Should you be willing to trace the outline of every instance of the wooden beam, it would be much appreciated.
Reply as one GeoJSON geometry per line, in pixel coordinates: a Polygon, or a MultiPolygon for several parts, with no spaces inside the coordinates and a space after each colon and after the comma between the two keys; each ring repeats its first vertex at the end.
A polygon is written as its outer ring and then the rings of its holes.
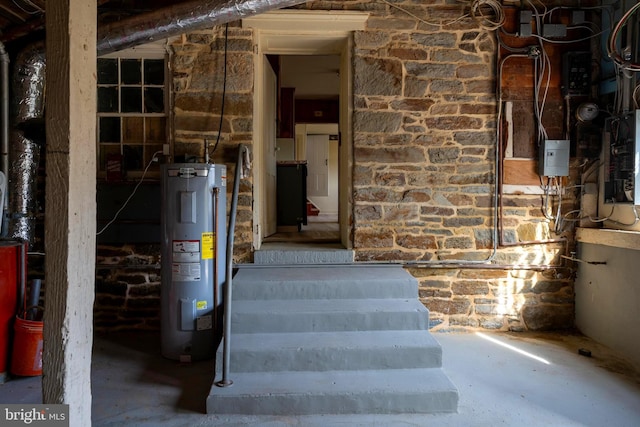
{"type": "Polygon", "coordinates": [[[96,0],[58,0],[47,2],[46,25],[47,69],[46,99],[50,101],[46,108],[46,145],[45,276],[47,293],[44,322],[43,387],[43,403],[69,404],[70,426],[91,426],[91,362],[93,331],[93,309],[95,278],[96,206],[96,147],[95,143],[96,115],[96,0]]]}

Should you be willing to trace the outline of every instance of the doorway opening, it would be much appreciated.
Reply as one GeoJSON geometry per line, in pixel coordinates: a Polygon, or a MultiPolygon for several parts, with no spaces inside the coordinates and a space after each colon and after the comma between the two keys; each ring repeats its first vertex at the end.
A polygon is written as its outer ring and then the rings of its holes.
{"type": "MultiPolygon", "coordinates": [[[[276,122],[277,109],[274,100],[280,93],[273,66],[267,58],[301,56],[310,61],[319,56],[330,56],[339,60],[338,71],[339,78],[338,109],[338,133],[338,225],[341,248],[352,249],[353,223],[352,176],[353,161],[352,132],[352,79],[352,56],[354,31],[364,30],[368,14],[350,11],[325,11],[281,10],[243,19],[243,27],[252,29],[256,45],[254,51],[254,96],[253,193],[253,249],[259,251],[264,240],[277,232],[275,209],[277,205],[275,191],[269,191],[276,186],[274,177],[276,172],[272,169],[276,163],[276,122]],[[270,98],[269,92],[276,94],[270,98]]],[[[300,139],[295,135],[296,126],[292,124],[294,144],[300,139]]],[[[309,126],[314,123],[301,123],[309,126]]]]}
{"type": "Polygon", "coordinates": [[[263,243],[310,243],[320,244],[340,242],[340,225],[338,220],[340,179],[339,174],[340,55],[268,55],[267,59],[276,76],[277,85],[275,158],[276,164],[276,231],[263,237],[263,243]]]}

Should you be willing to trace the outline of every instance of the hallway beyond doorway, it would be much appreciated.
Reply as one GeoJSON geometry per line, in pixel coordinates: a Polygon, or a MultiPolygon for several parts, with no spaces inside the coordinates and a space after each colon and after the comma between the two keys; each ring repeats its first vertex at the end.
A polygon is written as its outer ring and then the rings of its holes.
{"type": "Polygon", "coordinates": [[[340,229],[337,220],[337,216],[308,216],[308,225],[302,225],[300,231],[279,231],[272,235],[263,239],[263,244],[278,243],[307,243],[311,244],[318,243],[340,243],[340,229]]]}

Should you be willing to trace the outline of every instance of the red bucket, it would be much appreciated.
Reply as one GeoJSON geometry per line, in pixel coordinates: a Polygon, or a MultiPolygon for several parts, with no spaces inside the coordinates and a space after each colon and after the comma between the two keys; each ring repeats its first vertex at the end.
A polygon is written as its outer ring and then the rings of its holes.
{"type": "Polygon", "coordinates": [[[14,327],[14,338],[10,372],[15,375],[22,376],[37,376],[42,374],[43,333],[43,322],[35,320],[27,320],[20,317],[16,316],[14,327]]]}

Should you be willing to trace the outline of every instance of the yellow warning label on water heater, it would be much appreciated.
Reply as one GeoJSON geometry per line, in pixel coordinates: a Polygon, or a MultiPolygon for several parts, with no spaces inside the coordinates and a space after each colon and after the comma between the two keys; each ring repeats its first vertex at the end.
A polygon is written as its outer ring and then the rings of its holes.
{"type": "Polygon", "coordinates": [[[203,232],[202,235],[202,259],[214,259],[215,238],[215,234],[212,232],[203,232]]]}
{"type": "Polygon", "coordinates": [[[201,300],[203,301],[197,301],[196,304],[196,309],[199,310],[204,310],[208,308],[207,301],[205,300],[201,300]]]}

